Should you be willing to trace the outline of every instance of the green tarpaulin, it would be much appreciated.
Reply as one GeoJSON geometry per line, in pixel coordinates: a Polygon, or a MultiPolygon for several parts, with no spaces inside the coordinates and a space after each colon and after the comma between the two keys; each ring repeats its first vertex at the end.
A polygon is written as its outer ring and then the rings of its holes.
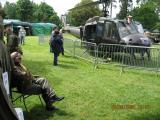
{"type": "Polygon", "coordinates": [[[43,35],[41,34],[46,35],[50,35],[52,31],[52,28],[55,27],[56,27],[56,25],[51,23],[31,23],[32,29],[32,34],[36,36],[37,35],[43,35]]]}

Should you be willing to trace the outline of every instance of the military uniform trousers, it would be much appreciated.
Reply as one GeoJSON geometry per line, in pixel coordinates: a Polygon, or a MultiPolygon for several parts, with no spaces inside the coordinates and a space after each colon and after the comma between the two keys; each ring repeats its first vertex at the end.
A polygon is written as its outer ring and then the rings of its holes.
{"type": "Polygon", "coordinates": [[[39,78],[35,78],[32,82],[32,85],[28,88],[23,90],[23,93],[26,94],[30,95],[34,94],[35,95],[42,94],[42,96],[46,104],[50,104],[50,100],[54,97],[52,96],[55,96],[55,91],[51,87],[46,79],[38,77],[39,78]]]}

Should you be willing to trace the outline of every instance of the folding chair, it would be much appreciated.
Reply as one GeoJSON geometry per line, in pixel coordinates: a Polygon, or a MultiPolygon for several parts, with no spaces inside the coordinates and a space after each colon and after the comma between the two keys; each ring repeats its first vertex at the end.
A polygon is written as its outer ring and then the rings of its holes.
{"type": "MultiPolygon", "coordinates": [[[[28,112],[28,110],[26,104],[26,99],[29,97],[33,96],[34,94],[29,95],[19,91],[17,88],[16,84],[18,84],[13,82],[17,82],[12,79],[14,78],[11,78],[10,92],[11,99],[12,103],[13,103],[19,99],[21,101],[23,101],[23,103],[27,112],[28,112]],[[13,93],[15,93],[20,94],[15,98],[13,98],[13,93]]],[[[40,95],[38,95],[39,99],[41,103],[42,107],[44,107],[42,100],[40,95]]],[[[38,77],[38,75],[34,75],[34,77],[38,77]]]]}
{"type": "MultiPolygon", "coordinates": [[[[28,112],[28,110],[26,104],[26,100],[29,96],[30,97],[34,95],[29,95],[22,93],[17,90],[11,90],[12,93],[11,94],[11,99],[12,103],[13,103],[19,99],[21,101],[23,101],[23,103],[27,112],[28,112]],[[14,93],[18,93],[19,95],[15,98],[14,99],[12,94],[13,94],[14,93]]],[[[38,95],[39,99],[41,103],[42,107],[44,107],[42,100],[40,95],[38,95]]]]}

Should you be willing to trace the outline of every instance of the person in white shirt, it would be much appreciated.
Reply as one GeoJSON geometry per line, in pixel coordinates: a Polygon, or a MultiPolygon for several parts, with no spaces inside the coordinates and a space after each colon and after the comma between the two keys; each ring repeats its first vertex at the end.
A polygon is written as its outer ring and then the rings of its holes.
{"type": "Polygon", "coordinates": [[[21,27],[19,31],[19,35],[20,41],[19,43],[24,45],[25,44],[25,40],[26,32],[24,28],[25,27],[21,27]]]}

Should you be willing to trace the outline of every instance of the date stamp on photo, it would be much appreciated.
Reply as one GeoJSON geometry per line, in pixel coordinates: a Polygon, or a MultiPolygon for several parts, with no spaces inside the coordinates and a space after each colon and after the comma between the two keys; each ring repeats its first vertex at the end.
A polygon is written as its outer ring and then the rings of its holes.
{"type": "Polygon", "coordinates": [[[124,109],[128,110],[137,109],[142,110],[151,109],[151,106],[150,105],[146,105],[132,104],[115,104],[111,105],[111,108],[114,110],[120,110],[124,109]]]}

